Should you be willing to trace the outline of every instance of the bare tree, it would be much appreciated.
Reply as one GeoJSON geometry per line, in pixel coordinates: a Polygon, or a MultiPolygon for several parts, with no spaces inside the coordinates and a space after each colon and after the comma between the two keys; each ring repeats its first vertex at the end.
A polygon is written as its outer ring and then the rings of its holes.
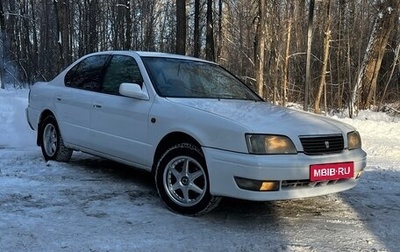
{"type": "Polygon", "coordinates": [[[396,65],[400,64],[398,62],[400,59],[400,44],[398,44],[396,48],[394,50],[394,57],[391,70],[382,95],[378,105],[378,109],[377,110],[379,111],[384,99],[385,99],[387,93],[388,87],[396,69],[396,65]]]}
{"type": "Polygon", "coordinates": [[[97,13],[99,12],[98,1],[99,0],[87,0],[88,8],[88,17],[87,21],[88,31],[87,29],[88,37],[86,42],[87,48],[87,53],[98,51],[98,34],[97,29],[98,25],[97,22],[98,18],[97,13]]]}
{"type": "Polygon", "coordinates": [[[184,47],[184,53],[215,61],[237,74],[260,95],[278,104],[284,104],[288,101],[302,103],[307,111],[309,105],[342,108],[351,103],[361,108],[371,104],[399,100],[400,75],[395,53],[400,35],[396,18],[392,19],[393,30],[384,25],[398,10],[399,1],[391,0],[374,1],[366,0],[330,0],[331,8],[330,14],[331,22],[329,32],[327,32],[326,0],[267,1],[229,0],[139,0],[135,1],[125,0],[0,0],[0,67],[3,83],[20,85],[54,77],[62,68],[81,56],[90,52],[102,50],[144,50],[168,52],[177,52],[177,43],[184,47]],[[178,10],[183,16],[177,18],[178,10]],[[371,51],[382,53],[378,54],[368,53],[371,51]],[[185,30],[185,35],[177,35],[185,30]],[[382,41],[387,35],[389,40],[382,41]],[[316,80],[319,85],[311,84],[316,80]],[[333,39],[327,39],[328,33],[333,39]],[[319,14],[314,16],[313,10],[319,14]]]}
{"type": "Polygon", "coordinates": [[[289,58],[291,39],[291,34],[293,18],[293,3],[288,1],[286,6],[287,12],[287,22],[286,39],[285,56],[285,60],[283,72],[283,77],[282,98],[282,106],[286,107],[287,91],[287,85],[289,77],[289,58]]]}
{"type": "MultiPolygon", "coordinates": [[[[325,0],[324,3],[323,10],[325,10],[325,20],[324,39],[324,43],[323,48],[324,46],[323,55],[323,59],[322,63],[320,80],[317,93],[315,100],[314,107],[314,112],[316,113],[320,113],[320,103],[323,91],[325,91],[325,98],[326,96],[326,78],[328,61],[330,46],[331,35],[330,20],[330,16],[331,0],[325,0]]],[[[326,98],[325,100],[325,112],[327,108],[326,102],[326,98]]]]}
{"type": "Polygon", "coordinates": [[[194,7],[194,51],[193,53],[194,57],[199,57],[200,53],[200,0],[195,0],[194,7]]]}
{"type": "Polygon", "coordinates": [[[258,15],[255,19],[256,25],[255,52],[255,56],[256,68],[255,70],[256,74],[256,82],[257,92],[261,97],[265,97],[264,94],[264,82],[265,84],[264,76],[265,58],[265,54],[266,20],[266,5],[264,0],[259,0],[258,4],[258,15]]]}
{"type": "Polygon", "coordinates": [[[311,52],[312,48],[313,28],[313,24],[314,10],[315,0],[310,0],[309,7],[308,22],[307,43],[307,50],[306,71],[306,78],[304,96],[304,101],[303,110],[307,111],[308,110],[309,100],[309,89],[311,85],[311,52]]]}
{"type": "Polygon", "coordinates": [[[185,55],[186,51],[186,0],[176,0],[176,16],[177,20],[176,25],[177,25],[176,40],[176,53],[185,55]]]}
{"type": "Polygon", "coordinates": [[[207,16],[206,20],[207,25],[206,32],[206,59],[211,61],[215,61],[215,54],[214,37],[214,33],[213,14],[213,1],[211,0],[207,0],[207,16]]]}
{"type": "Polygon", "coordinates": [[[2,1],[0,1],[0,89],[4,89],[5,88],[4,81],[4,55],[5,53],[4,48],[5,36],[6,28],[2,1]]]}
{"type": "Polygon", "coordinates": [[[375,24],[369,40],[368,46],[355,84],[351,98],[350,108],[350,116],[353,116],[356,108],[357,98],[361,97],[359,105],[361,109],[367,108],[372,104],[374,95],[377,87],[377,80],[382,61],[387,45],[388,40],[391,33],[398,18],[398,11],[400,3],[398,0],[384,0],[376,2],[378,12],[375,20],[375,24]]]}
{"type": "Polygon", "coordinates": [[[71,23],[69,19],[69,1],[63,1],[53,0],[54,7],[57,27],[58,41],[57,41],[59,49],[59,59],[58,64],[60,68],[64,67],[70,63],[72,59],[71,58],[70,36],[70,32],[69,25],[71,23]]]}
{"type": "Polygon", "coordinates": [[[123,48],[126,50],[127,50],[131,49],[132,43],[132,33],[131,29],[133,21],[132,22],[131,7],[131,2],[128,0],[126,0],[125,3],[125,16],[126,24],[125,35],[125,39],[123,48]]]}
{"type": "Polygon", "coordinates": [[[222,55],[223,39],[223,10],[222,12],[223,5],[222,0],[218,0],[218,37],[217,56],[217,62],[220,61],[222,55]]]}

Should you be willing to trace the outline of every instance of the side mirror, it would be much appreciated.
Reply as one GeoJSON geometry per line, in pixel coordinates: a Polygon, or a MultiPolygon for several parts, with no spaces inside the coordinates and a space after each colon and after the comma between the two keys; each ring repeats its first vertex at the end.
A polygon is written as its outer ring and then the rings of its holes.
{"type": "Polygon", "coordinates": [[[119,88],[119,93],[124,96],[130,97],[143,100],[148,100],[149,98],[149,97],[145,88],[142,89],[139,84],[133,83],[122,83],[119,88]]]}

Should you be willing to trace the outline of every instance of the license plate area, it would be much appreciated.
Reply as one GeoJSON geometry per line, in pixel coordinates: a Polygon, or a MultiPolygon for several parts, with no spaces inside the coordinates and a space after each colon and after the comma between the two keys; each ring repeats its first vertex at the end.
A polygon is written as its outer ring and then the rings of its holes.
{"type": "Polygon", "coordinates": [[[320,164],[318,164],[310,165],[310,181],[319,181],[332,180],[345,179],[352,178],[354,175],[354,162],[344,162],[342,163],[320,164]]]}

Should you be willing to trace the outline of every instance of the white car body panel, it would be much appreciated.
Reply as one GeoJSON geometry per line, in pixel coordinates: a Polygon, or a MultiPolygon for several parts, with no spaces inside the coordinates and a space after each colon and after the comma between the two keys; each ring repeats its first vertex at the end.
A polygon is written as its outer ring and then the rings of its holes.
{"type": "Polygon", "coordinates": [[[354,161],[354,171],[356,175],[363,170],[366,165],[366,159],[365,154],[361,149],[350,154],[350,151],[332,156],[320,156],[311,158],[301,153],[294,155],[273,155],[267,156],[263,155],[259,156],[229,152],[216,149],[204,148],[203,150],[206,156],[207,165],[211,167],[218,167],[218,169],[210,169],[210,188],[212,194],[244,199],[259,201],[289,199],[316,196],[343,191],[351,188],[356,185],[356,179],[351,179],[331,184],[328,186],[320,186],[324,184],[318,184],[308,183],[302,186],[283,188],[282,181],[300,181],[309,179],[310,165],[316,164],[354,161]],[[270,181],[280,181],[280,190],[275,192],[257,192],[240,189],[234,181],[233,177],[241,177],[251,179],[270,181]],[[228,177],[232,179],[225,179],[228,177]]]}
{"type": "Polygon", "coordinates": [[[260,101],[188,98],[167,98],[158,96],[141,58],[145,56],[152,57],[168,57],[204,61],[188,57],[157,53],[137,52],[106,52],[97,54],[118,54],[130,56],[136,60],[143,78],[143,99],[139,99],[72,88],[64,86],[64,76],[77,62],[68,67],[53,80],[47,83],[36,83],[31,89],[29,105],[27,109],[27,119],[33,129],[38,130],[42,115],[46,110],[55,115],[66,146],[78,150],[111,159],[151,171],[154,166],[156,150],[161,140],[167,135],[175,132],[184,133],[197,141],[204,154],[208,169],[211,194],[251,200],[275,200],[314,196],[346,190],[356,185],[357,178],[349,179],[323,186],[315,186],[311,183],[305,186],[282,188],[284,181],[301,181],[310,179],[310,165],[353,161],[355,176],[366,167],[366,154],[362,149],[348,150],[347,133],[354,131],[353,127],[328,118],[307,113],[279,107],[260,101]],[[245,134],[270,134],[287,136],[293,141],[298,153],[289,155],[250,155],[245,140],[245,134]],[[299,136],[337,135],[343,135],[344,149],[341,153],[326,155],[304,155],[299,136]],[[234,180],[235,176],[250,179],[272,181],[279,181],[280,185],[279,191],[269,192],[259,192],[240,189],[234,180]]]}
{"type": "MultiPolygon", "coordinates": [[[[171,100],[176,103],[187,107],[191,109],[196,109],[212,117],[207,123],[214,124],[216,128],[220,128],[221,131],[213,132],[216,136],[221,136],[226,130],[227,125],[221,125],[222,121],[213,122],[213,118],[220,120],[224,119],[234,123],[236,127],[240,126],[243,133],[251,133],[274,134],[285,135],[289,136],[296,146],[297,150],[302,151],[302,146],[299,140],[299,136],[314,135],[326,135],[341,134],[346,131],[352,131],[352,127],[329,118],[295,110],[276,106],[263,102],[242,101],[230,100],[220,100],[220,101],[200,99],[184,99],[176,98],[171,100]]],[[[204,143],[206,146],[241,152],[247,152],[247,147],[238,143],[234,144],[229,142],[218,141],[215,143],[204,143]],[[218,146],[223,143],[225,146],[218,146]],[[234,148],[239,146],[243,148],[234,148]]],[[[234,141],[227,137],[227,141],[234,141]]],[[[345,138],[345,145],[347,144],[345,138]]]]}
{"type": "Polygon", "coordinates": [[[145,157],[149,150],[150,146],[148,143],[148,134],[149,112],[152,104],[148,101],[103,94],[98,94],[95,100],[91,114],[91,125],[92,143],[95,142],[97,144],[96,151],[120,158],[139,165],[150,167],[149,161],[145,157]]]}
{"type": "Polygon", "coordinates": [[[63,133],[63,138],[66,143],[74,143],[79,146],[89,148],[91,145],[91,115],[93,107],[93,101],[95,94],[92,92],[84,90],[79,90],[71,88],[67,88],[55,87],[54,107],[54,111],[56,111],[57,119],[60,129],[63,133]]]}

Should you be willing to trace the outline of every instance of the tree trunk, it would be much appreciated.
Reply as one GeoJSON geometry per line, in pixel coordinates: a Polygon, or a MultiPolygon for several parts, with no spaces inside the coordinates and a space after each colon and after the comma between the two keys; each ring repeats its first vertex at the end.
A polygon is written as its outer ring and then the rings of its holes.
{"type": "Polygon", "coordinates": [[[283,88],[282,101],[282,106],[284,107],[286,106],[287,92],[287,85],[289,77],[289,55],[290,51],[291,35],[292,25],[293,7],[293,3],[287,3],[287,14],[288,12],[287,19],[287,35],[286,39],[285,56],[285,61],[283,71],[283,85],[282,90],[283,88]]]}
{"type": "Polygon", "coordinates": [[[256,79],[257,92],[261,97],[265,97],[264,92],[264,84],[265,80],[264,79],[265,57],[265,45],[266,21],[265,23],[266,15],[266,5],[264,0],[259,0],[259,13],[258,17],[256,30],[255,49],[256,79]]]}
{"type": "Polygon", "coordinates": [[[223,21],[222,8],[223,7],[222,0],[219,0],[218,3],[218,20],[219,18],[218,25],[218,36],[217,53],[217,62],[220,62],[221,58],[223,43],[223,36],[222,25],[223,21]]]}
{"type": "Polygon", "coordinates": [[[186,51],[185,49],[186,41],[186,0],[176,0],[176,12],[177,22],[176,43],[176,53],[179,54],[185,55],[186,51]]]}
{"type": "MultiPolygon", "coordinates": [[[[33,55],[31,55],[32,59],[31,62],[32,66],[32,70],[34,73],[35,77],[37,76],[39,72],[36,67],[38,64],[38,55],[39,51],[38,46],[38,37],[37,33],[38,33],[37,29],[36,22],[32,22],[32,26],[33,42],[33,55]]],[[[32,14],[32,19],[35,20],[36,20],[36,16],[34,10],[33,12],[34,7],[34,3],[33,0],[30,0],[30,7],[32,14]]],[[[34,78],[33,83],[35,80],[34,78]]]]}
{"type": "Polygon", "coordinates": [[[124,48],[125,50],[129,50],[131,49],[132,41],[132,31],[131,29],[132,25],[131,8],[131,2],[128,0],[126,0],[125,4],[126,8],[125,12],[126,24],[125,35],[124,48]]]}
{"type": "Polygon", "coordinates": [[[309,7],[308,23],[307,44],[307,49],[306,70],[306,77],[305,88],[304,99],[303,110],[307,111],[308,110],[309,98],[309,91],[311,84],[311,51],[312,47],[313,29],[313,22],[314,10],[315,0],[310,0],[309,7]]]}
{"type": "Polygon", "coordinates": [[[387,81],[382,95],[381,94],[381,98],[378,104],[378,108],[377,111],[380,111],[380,108],[385,98],[387,91],[389,85],[391,81],[395,71],[398,60],[399,62],[400,50],[400,44],[398,45],[397,46],[395,50],[394,48],[394,57],[392,65],[392,68],[389,77],[387,81]]]}
{"type": "Polygon", "coordinates": [[[6,30],[5,23],[3,7],[3,4],[1,0],[0,3],[0,89],[4,89],[5,88],[4,79],[4,57],[5,49],[4,51],[5,39],[5,34],[6,30]]]}
{"type": "MultiPolygon", "coordinates": [[[[144,2],[145,3],[146,15],[142,14],[142,19],[146,20],[145,21],[145,26],[141,28],[144,29],[144,35],[145,33],[144,42],[142,48],[147,51],[154,51],[154,36],[155,18],[156,14],[155,13],[155,6],[154,4],[155,0],[151,0],[150,2],[149,0],[144,2]]],[[[182,54],[186,54],[186,47],[185,49],[186,43],[186,1],[184,0],[184,8],[182,24],[184,31],[185,34],[184,37],[183,45],[185,52],[182,54]]]]}
{"type": "Polygon", "coordinates": [[[210,61],[215,61],[215,55],[214,38],[213,19],[213,11],[212,0],[207,0],[207,17],[206,42],[206,59],[210,61]]]}
{"type": "Polygon", "coordinates": [[[98,23],[97,25],[98,13],[98,9],[99,11],[98,4],[98,0],[90,0],[88,4],[89,4],[89,25],[88,23],[89,31],[88,29],[89,34],[87,46],[88,48],[88,52],[90,53],[98,51],[98,35],[97,31],[98,23]]]}
{"type": "MultiPolygon", "coordinates": [[[[360,97],[360,109],[367,109],[372,105],[374,94],[375,96],[378,75],[389,37],[396,23],[398,18],[399,4],[399,0],[382,0],[377,3],[378,14],[376,18],[374,27],[370,37],[367,49],[355,84],[351,98],[350,111],[354,112],[357,108],[356,106],[357,98],[360,97]]],[[[350,113],[351,118],[354,113],[350,113]]]]}
{"type": "Polygon", "coordinates": [[[314,112],[318,114],[321,112],[320,109],[320,104],[322,96],[323,91],[325,90],[325,95],[326,93],[326,77],[330,45],[331,34],[330,25],[330,1],[332,0],[325,0],[326,2],[324,8],[326,11],[325,21],[324,42],[324,46],[323,61],[321,69],[321,74],[320,81],[314,105],[314,112]]]}
{"type": "Polygon", "coordinates": [[[69,14],[70,10],[69,1],[60,1],[54,0],[54,4],[56,15],[57,22],[57,26],[59,53],[60,53],[59,58],[59,68],[63,68],[72,62],[72,55],[70,41],[70,25],[69,14]]]}
{"type": "Polygon", "coordinates": [[[194,57],[199,57],[200,55],[200,0],[195,0],[194,7],[194,57]]]}
{"type": "MultiPolygon", "coordinates": [[[[282,57],[281,52],[283,37],[283,32],[278,31],[285,30],[283,24],[282,26],[283,21],[281,19],[280,10],[279,6],[272,1],[266,1],[267,5],[268,15],[267,10],[265,15],[268,26],[267,33],[269,35],[264,38],[270,37],[270,44],[266,40],[266,54],[270,51],[271,58],[270,73],[270,80],[267,80],[267,84],[272,83],[272,100],[273,104],[277,104],[278,96],[278,84],[281,81],[279,71],[282,57]],[[271,49],[267,49],[268,47],[272,47],[271,49]]],[[[268,87],[266,94],[270,90],[268,87]]]]}
{"type": "Polygon", "coordinates": [[[345,59],[344,54],[345,50],[344,46],[346,45],[344,42],[344,35],[342,34],[345,30],[345,15],[346,9],[345,0],[340,0],[338,4],[338,12],[339,16],[337,24],[337,35],[336,39],[337,43],[336,58],[336,66],[337,70],[336,75],[338,86],[338,91],[332,96],[336,99],[338,109],[340,109],[344,106],[342,105],[343,101],[342,99],[345,88],[345,82],[346,78],[344,65],[345,59]]]}

